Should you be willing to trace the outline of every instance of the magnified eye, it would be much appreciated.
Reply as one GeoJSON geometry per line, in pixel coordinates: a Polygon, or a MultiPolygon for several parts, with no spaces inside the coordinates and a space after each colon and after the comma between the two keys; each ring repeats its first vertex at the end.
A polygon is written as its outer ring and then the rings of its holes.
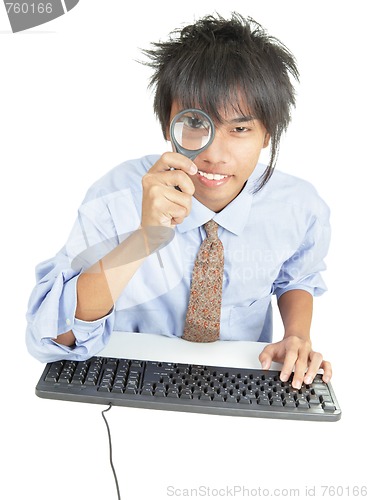
{"type": "Polygon", "coordinates": [[[207,128],[203,121],[198,118],[194,116],[185,116],[184,118],[183,116],[183,121],[186,126],[193,129],[207,128]]]}

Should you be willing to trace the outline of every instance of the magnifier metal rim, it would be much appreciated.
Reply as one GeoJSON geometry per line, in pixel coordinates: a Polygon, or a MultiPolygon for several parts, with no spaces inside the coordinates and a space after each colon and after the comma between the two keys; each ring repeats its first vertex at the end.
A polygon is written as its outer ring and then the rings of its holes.
{"type": "Polygon", "coordinates": [[[175,147],[176,151],[184,155],[192,160],[199,154],[203,151],[207,149],[213,141],[215,133],[215,127],[213,122],[209,115],[205,112],[199,109],[195,108],[189,108],[181,111],[175,115],[171,122],[170,127],[170,137],[175,147]],[[178,121],[179,117],[187,113],[197,113],[203,115],[210,124],[210,137],[208,143],[200,149],[190,150],[185,148],[179,144],[175,137],[174,130],[174,124],[178,121]]]}

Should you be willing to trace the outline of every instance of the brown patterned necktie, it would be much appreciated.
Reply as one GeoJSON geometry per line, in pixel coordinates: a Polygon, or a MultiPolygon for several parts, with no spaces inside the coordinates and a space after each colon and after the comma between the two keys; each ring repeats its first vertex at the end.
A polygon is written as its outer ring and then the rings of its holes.
{"type": "Polygon", "coordinates": [[[195,261],[192,277],[190,296],[184,331],[182,338],[189,341],[198,342],[211,342],[219,340],[222,291],[223,276],[224,264],[224,253],[222,243],[218,237],[217,231],[218,227],[217,223],[210,219],[204,226],[207,236],[201,245],[195,261]]]}

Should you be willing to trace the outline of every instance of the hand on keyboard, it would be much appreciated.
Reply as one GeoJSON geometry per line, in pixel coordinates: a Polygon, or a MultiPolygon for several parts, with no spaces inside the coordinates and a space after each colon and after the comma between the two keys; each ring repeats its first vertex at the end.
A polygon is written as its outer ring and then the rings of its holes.
{"type": "Polygon", "coordinates": [[[332,376],[332,371],[331,364],[327,361],[323,360],[323,356],[319,353],[312,350],[310,341],[307,341],[296,336],[290,336],[278,342],[266,346],[259,356],[260,361],[263,369],[269,369],[271,365],[272,361],[282,363],[281,376],[281,381],[287,381],[294,369],[294,374],[292,386],[298,389],[301,388],[302,383],[310,384],[320,368],[324,370],[323,378],[324,382],[328,383],[332,376]]]}

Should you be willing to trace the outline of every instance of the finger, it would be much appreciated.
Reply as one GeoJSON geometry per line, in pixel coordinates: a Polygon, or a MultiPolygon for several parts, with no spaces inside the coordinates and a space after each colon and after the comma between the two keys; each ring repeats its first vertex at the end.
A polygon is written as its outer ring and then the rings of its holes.
{"type": "Polygon", "coordinates": [[[150,191],[153,198],[160,194],[163,187],[170,187],[173,192],[175,191],[171,188],[178,186],[180,189],[179,194],[182,192],[190,195],[194,195],[195,188],[192,179],[184,172],[180,170],[165,170],[165,171],[154,173],[150,171],[142,177],[142,184],[144,192],[144,195],[150,191]]]}
{"type": "Polygon", "coordinates": [[[266,346],[260,354],[259,356],[259,360],[262,364],[262,368],[264,361],[268,367],[264,369],[268,369],[273,361],[279,363],[283,363],[285,356],[285,350],[284,343],[280,341],[280,342],[273,343],[266,346]]]}
{"type": "Polygon", "coordinates": [[[324,373],[322,378],[325,383],[327,383],[331,380],[332,376],[332,367],[330,362],[326,361],[323,360],[320,368],[322,368],[324,373]]]}
{"type": "Polygon", "coordinates": [[[273,359],[273,350],[269,348],[271,347],[269,346],[268,346],[263,349],[259,356],[259,360],[261,364],[262,369],[265,370],[269,370],[270,367],[273,359]]]}
{"type": "Polygon", "coordinates": [[[171,204],[171,205],[168,209],[168,214],[170,214],[172,224],[181,224],[184,220],[189,214],[191,209],[191,201],[189,204],[185,204],[182,202],[183,203],[179,203],[171,204]]]}
{"type": "Polygon", "coordinates": [[[195,187],[192,180],[186,173],[181,170],[171,170],[163,173],[159,175],[162,176],[162,180],[166,183],[167,186],[176,187],[180,188],[179,194],[181,192],[191,195],[193,195],[195,191],[195,187]]]}
{"type": "Polygon", "coordinates": [[[263,350],[259,355],[259,359],[261,366],[261,368],[264,370],[269,370],[271,363],[272,365],[272,360],[273,358],[271,354],[264,349],[263,350]]]}
{"type": "Polygon", "coordinates": [[[292,349],[287,350],[284,361],[281,371],[280,376],[281,381],[287,382],[290,377],[296,362],[298,358],[298,351],[295,349],[290,348],[292,349]]]}
{"type": "Polygon", "coordinates": [[[193,175],[197,173],[197,166],[188,158],[178,153],[170,152],[165,152],[160,158],[151,168],[149,171],[150,173],[154,173],[166,171],[173,169],[182,171],[189,175],[193,175]]]}
{"type": "Polygon", "coordinates": [[[308,365],[308,353],[304,353],[303,351],[299,351],[298,356],[298,358],[295,363],[294,376],[293,374],[292,386],[297,389],[300,389],[304,380],[305,373],[307,369],[308,365]]]}
{"type": "Polygon", "coordinates": [[[321,354],[317,352],[311,351],[309,355],[310,363],[308,367],[308,369],[304,377],[304,383],[307,384],[311,384],[322,364],[323,360],[323,358],[321,354]]]}
{"type": "Polygon", "coordinates": [[[160,224],[164,224],[169,221],[173,224],[179,224],[190,214],[191,204],[184,203],[185,197],[178,202],[172,201],[168,198],[164,197],[161,202],[160,207],[157,207],[157,213],[162,215],[159,215],[159,220],[160,224]]]}
{"type": "Polygon", "coordinates": [[[169,203],[176,206],[181,207],[185,210],[184,217],[188,216],[191,210],[192,202],[192,195],[187,193],[171,189],[167,189],[163,194],[163,203],[169,203]]]}

